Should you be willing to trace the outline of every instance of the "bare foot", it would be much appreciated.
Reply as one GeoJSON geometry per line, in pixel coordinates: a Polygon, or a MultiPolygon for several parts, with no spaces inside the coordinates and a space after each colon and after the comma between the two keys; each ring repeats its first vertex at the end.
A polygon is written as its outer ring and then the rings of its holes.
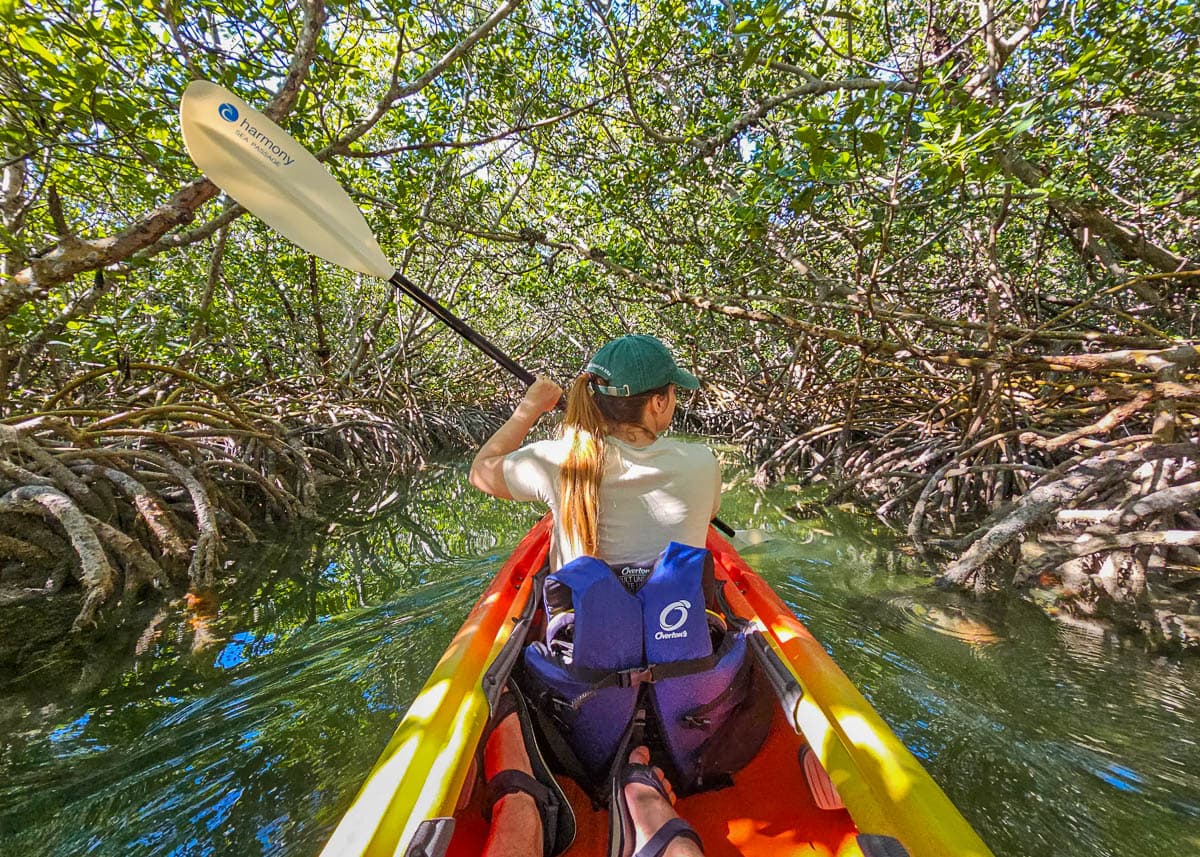
{"type": "MultiPolygon", "coordinates": [[[[624,786],[625,797],[635,832],[634,854],[641,849],[666,822],[678,816],[673,808],[676,798],[673,789],[660,768],[654,767],[653,773],[663,784],[668,797],[664,798],[654,787],[635,781],[624,786]]],[[[703,852],[690,839],[676,838],[663,853],[663,857],[703,857],[703,852]]],[[[640,745],[631,752],[628,762],[636,764],[650,764],[649,748],[640,745]]]]}

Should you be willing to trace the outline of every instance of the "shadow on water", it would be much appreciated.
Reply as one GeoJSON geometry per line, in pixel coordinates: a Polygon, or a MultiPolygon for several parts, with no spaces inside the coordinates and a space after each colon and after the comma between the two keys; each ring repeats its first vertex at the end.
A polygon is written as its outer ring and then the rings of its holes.
{"type": "Polygon", "coordinates": [[[136,642],[81,671],[74,662],[44,664],[40,673],[67,681],[17,683],[0,702],[8,713],[0,758],[0,854],[311,854],[319,848],[482,588],[507,553],[498,546],[513,543],[538,516],[530,508],[493,502],[466,487],[460,471],[422,473],[384,516],[364,521],[336,517],[286,542],[257,546],[238,557],[231,587],[161,612],[136,642]]]}
{"type": "MultiPolygon", "coordinates": [[[[316,854],[491,573],[537,514],[528,507],[488,500],[467,489],[461,468],[422,474],[386,512],[362,521],[343,516],[285,543],[266,545],[237,558],[237,587],[160,616],[133,646],[105,660],[102,680],[0,690],[8,727],[0,749],[0,854],[316,854]]],[[[1122,637],[1055,622],[1027,602],[985,603],[936,589],[889,535],[847,511],[827,508],[813,518],[812,504],[786,486],[763,492],[734,480],[721,516],[742,528],[738,540],[747,558],[804,620],[1001,857],[1025,855],[1178,855],[1200,853],[1200,662],[1149,656],[1122,637]]]]}

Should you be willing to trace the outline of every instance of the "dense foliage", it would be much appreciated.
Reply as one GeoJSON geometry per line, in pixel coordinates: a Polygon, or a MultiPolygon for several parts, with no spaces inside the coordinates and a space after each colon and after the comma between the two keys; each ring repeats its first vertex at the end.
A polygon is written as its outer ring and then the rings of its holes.
{"type": "MultiPolygon", "coordinates": [[[[1096,567],[1077,568],[1075,591],[1146,603],[1146,562],[1185,590],[1195,578],[1195,500],[1197,273],[1200,254],[1200,18],[1187,0],[976,3],[740,2],[409,4],[402,2],[9,3],[0,4],[1,314],[5,317],[0,383],[14,456],[3,478],[12,491],[40,484],[86,506],[29,444],[61,463],[94,445],[124,449],[130,465],[149,466],[127,449],[204,425],[221,439],[177,455],[193,470],[248,456],[238,430],[272,437],[240,477],[260,505],[302,505],[320,462],[285,441],[298,426],[388,425],[389,438],[365,445],[382,457],[396,454],[395,436],[454,436],[451,415],[511,397],[513,383],[381,283],[317,263],[218,196],[182,152],[175,110],[190,79],[216,80],[263,109],[323,159],[360,203],[386,251],[404,272],[531,366],[566,381],[598,340],[628,329],[649,330],[667,337],[710,383],[691,411],[699,426],[745,439],[769,474],[800,468],[864,499],[932,556],[962,555],[951,577],[985,587],[1010,581],[1016,541],[1052,523],[1074,533],[1059,511],[1094,499],[1110,540],[1096,550],[1117,564],[1112,586],[1088,583],[1096,567]],[[1118,474],[1103,493],[1061,488],[1082,465],[1118,474]],[[1177,491],[1144,514],[1121,517],[1132,492],[1177,491]],[[992,512],[994,526],[963,542],[933,535],[962,535],[992,512]],[[1027,498],[1043,479],[1054,500],[1031,511],[1027,498]],[[1183,534],[1129,543],[1129,527],[1183,534]]],[[[43,499],[22,494],[0,501],[6,517],[49,516],[44,542],[64,525],[43,499]]],[[[28,557],[29,528],[8,524],[5,552],[28,557]]],[[[166,474],[150,493],[177,506],[183,477],[166,474]]],[[[1022,581],[1067,561],[1051,552],[1022,581]]],[[[94,517],[131,514],[97,505],[94,517]]]]}

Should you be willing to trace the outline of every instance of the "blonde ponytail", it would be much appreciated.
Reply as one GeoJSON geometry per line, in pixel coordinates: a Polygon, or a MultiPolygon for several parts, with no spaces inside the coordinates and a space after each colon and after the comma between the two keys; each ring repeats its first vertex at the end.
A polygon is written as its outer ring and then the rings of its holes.
{"type": "Polygon", "coordinates": [[[589,388],[590,376],[585,373],[576,378],[568,393],[566,410],[562,425],[562,436],[570,443],[560,471],[559,513],[562,517],[561,529],[567,541],[568,554],[596,556],[598,549],[599,494],[604,462],[605,436],[607,432],[607,421],[597,405],[589,388]]]}
{"type": "Polygon", "coordinates": [[[563,553],[572,556],[584,555],[598,556],[599,497],[605,457],[605,438],[613,426],[628,426],[640,429],[653,437],[654,432],[644,424],[646,407],[651,398],[668,394],[671,383],[633,396],[621,397],[593,393],[590,384],[598,379],[587,372],[575,379],[568,393],[566,408],[561,430],[563,438],[568,441],[568,449],[560,470],[559,501],[558,512],[561,519],[561,530],[567,542],[563,553]]]}

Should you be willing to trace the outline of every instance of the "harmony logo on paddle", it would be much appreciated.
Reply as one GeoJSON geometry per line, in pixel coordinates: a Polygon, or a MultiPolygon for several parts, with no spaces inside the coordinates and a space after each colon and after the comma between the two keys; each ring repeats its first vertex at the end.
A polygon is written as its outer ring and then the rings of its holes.
{"type": "Polygon", "coordinates": [[[656,632],[655,639],[660,640],[685,638],[689,635],[687,631],[676,631],[687,621],[691,604],[686,600],[680,600],[668,604],[660,613],[659,619],[660,631],[656,632]],[[672,621],[672,613],[679,613],[677,620],[672,621]]]}
{"type": "Polygon", "coordinates": [[[243,118],[238,122],[240,113],[234,104],[226,102],[219,106],[218,113],[226,122],[235,123],[234,136],[245,142],[255,151],[272,164],[278,167],[290,166],[295,160],[284,147],[274,142],[268,134],[253,126],[247,118],[243,118]]]}

